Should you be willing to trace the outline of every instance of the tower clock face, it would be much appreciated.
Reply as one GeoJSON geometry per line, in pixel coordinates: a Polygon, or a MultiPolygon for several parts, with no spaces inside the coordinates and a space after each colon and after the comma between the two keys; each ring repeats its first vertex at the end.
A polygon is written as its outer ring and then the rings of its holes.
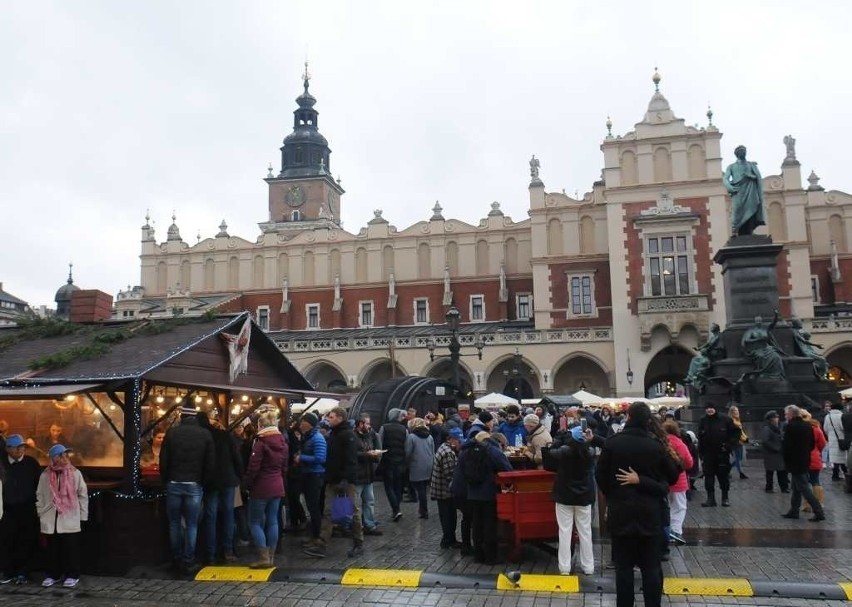
{"type": "Polygon", "coordinates": [[[305,195],[301,186],[295,185],[288,189],[285,194],[285,202],[291,207],[296,208],[301,206],[305,201],[305,195]]]}

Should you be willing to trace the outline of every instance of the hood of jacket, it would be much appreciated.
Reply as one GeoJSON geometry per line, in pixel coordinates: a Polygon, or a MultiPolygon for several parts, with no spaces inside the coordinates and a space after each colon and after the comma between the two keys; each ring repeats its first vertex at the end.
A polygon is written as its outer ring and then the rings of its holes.
{"type": "Polygon", "coordinates": [[[431,435],[430,429],[426,426],[422,426],[415,428],[411,433],[421,438],[425,438],[431,435]]]}
{"type": "Polygon", "coordinates": [[[271,432],[271,433],[258,434],[256,440],[261,441],[270,452],[275,455],[279,455],[283,453],[285,449],[285,440],[283,436],[280,432],[271,432]]]}

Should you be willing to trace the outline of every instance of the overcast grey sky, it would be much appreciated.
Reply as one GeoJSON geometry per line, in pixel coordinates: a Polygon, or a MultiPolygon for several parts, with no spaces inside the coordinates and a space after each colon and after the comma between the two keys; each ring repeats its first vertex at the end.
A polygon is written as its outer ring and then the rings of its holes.
{"type": "Polygon", "coordinates": [[[733,146],[743,142],[766,176],[780,171],[786,133],[794,134],[804,177],[814,168],[828,189],[852,190],[848,153],[852,83],[849,77],[851,2],[769,2],[568,2],[232,1],[81,1],[6,0],[0,24],[0,195],[3,241],[0,276],[4,289],[34,304],[52,304],[54,290],[66,281],[68,260],[74,262],[75,284],[112,293],[139,281],[139,229],[149,208],[162,241],[174,208],[184,241],[213,236],[224,217],[232,234],[254,241],[267,214],[265,167],[269,161],[279,168],[281,141],[290,131],[305,55],[309,57],[320,130],[330,140],[332,172],[342,178],[344,228],[357,234],[378,207],[398,229],[428,218],[437,199],[446,215],[476,224],[495,199],[516,222],[527,217],[530,154],[537,154],[547,191],[585,192],[600,175],[606,117],[611,114],[614,135],[626,132],[641,119],[654,89],[650,79],[656,63],[663,78],[661,88],[678,117],[705,126],[708,101],[723,134],[724,163],[731,162],[733,146]]]}

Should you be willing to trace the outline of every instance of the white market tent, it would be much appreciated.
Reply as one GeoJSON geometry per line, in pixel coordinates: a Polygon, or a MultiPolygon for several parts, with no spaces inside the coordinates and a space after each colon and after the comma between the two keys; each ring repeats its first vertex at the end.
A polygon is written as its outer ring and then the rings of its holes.
{"type": "Polygon", "coordinates": [[[652,399],[648,402],[658,407],[662,406],[671,407],[681,407],[689,405],[689,399],[685,397],[663,396],[652,399]]]}
{"type": "Polygon", "coordinates": [[[842,398],[852,398],[852,388],[847,388],[845,389],[840,391],[839,394],[840,394],[842,398]]]}
{"type": "Polygon", "coordinates": [[[580,390],[572,395],[573,397],[580,401],[585,405],[601,403],[605,402],[607,399],[604,398],[591,393],[584,390],[580,390]]]}
{"type": "Polygon", "coordinates": [[[293,403],[291,406],[292,413],[299,416],[303,411],[308,410],[321,416],[327,413],[338,406],[348,406],[348,403],[339,401],[340,400],[329,398],[309,398],[303,403],[293,403]]]}
{"type": "Polygon", "coordinates": [[[474,406],[481,408],[497,408],[506,406],[512,404],[518,405],[517,400],[500,393],[493,392],[474,400],[474,406]]]}

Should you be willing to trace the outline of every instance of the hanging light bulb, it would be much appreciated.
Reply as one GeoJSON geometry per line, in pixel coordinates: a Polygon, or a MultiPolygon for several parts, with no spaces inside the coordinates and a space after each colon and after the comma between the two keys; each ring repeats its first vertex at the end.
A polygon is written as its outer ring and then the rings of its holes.
{"type": "Polygon", "coordinates": [[[213,400],[212,398],[208,398],[206,402],[207,405],[211,405],[213,404],[213,400]]]}
{"type": "Polygon", "coordinates": [[[231,414],[234,415],[239,415],[241,409],[239,405],[234,405],[231,410],[231,414]]]}
{"type": "Polygon", "coordinates": [[[162,416],[165,412],[162,408],[157,408],[157,412],[158,416],[162,416]]]}
{"type": "Polygon", "coordinates": [[[243,402],[247,402],[249,399],[250,398],[246,395],[242,395],[241,399],[243,402]]]}
{"type": "Polygon", "coordinates": [[[69,402],[73,402],[76,398],[76,395],[70,394],[65,397],[65,401],[69,402]]]}
{"type": "Polygon", "coordinates": [[[158,394],[155,400],[159,404],[163,403],[165,400],[165,399],[161,392],[160,394],[158,394]]]}
{"type": "Polygon", "coordinates": [[[197,403],[201,403],[203,399],[200,395],[197,395],[195,398],[195,402],[197,403]]]}
{"type": "Polygon", "coordinates": [[[111,411],[115,411],[116,410],[116,406],[115,404],[111,404],[109,407],[110,412],[111,411]]]}
{"type": "Polygon", "coordinates": [[[183,399],[183,397],[179,395],[175,398],[175,403],[181,403],[183,399]]]}

